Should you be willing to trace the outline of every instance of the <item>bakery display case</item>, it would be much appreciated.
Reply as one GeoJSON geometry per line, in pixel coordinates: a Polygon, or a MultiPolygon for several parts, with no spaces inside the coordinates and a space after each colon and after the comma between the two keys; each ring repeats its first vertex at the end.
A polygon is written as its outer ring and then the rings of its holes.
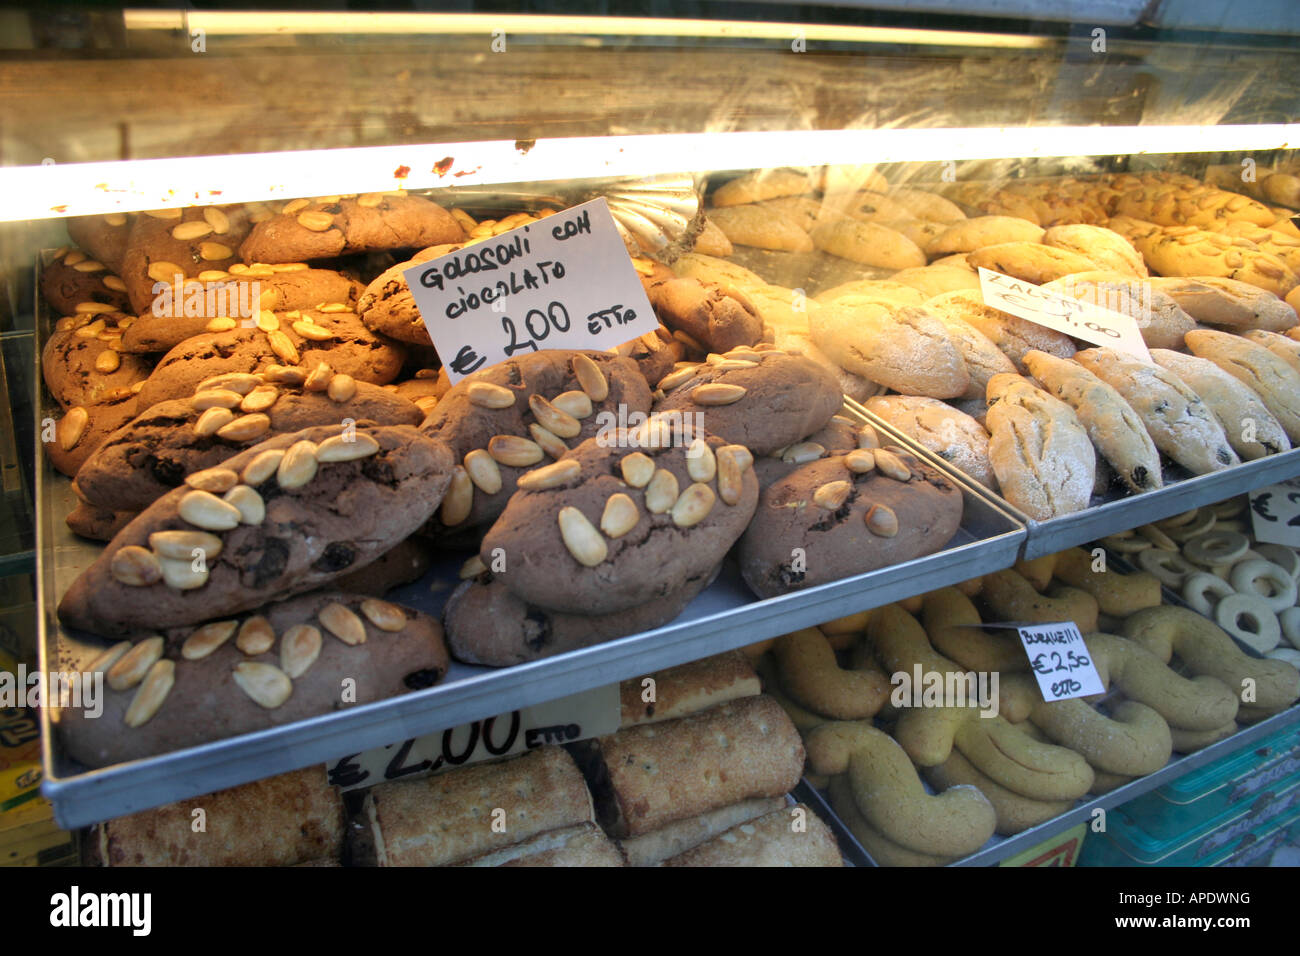
{"type": "MultiPolygon", "coordinates": [[[[104,680],[101,705],[42,708],[44,793],[68,829],[263,781],[306,790],[324,818],[369,819],[356,862],[443,864],[572,853],[588,863],[694,854],[692,841],[745,825],[756,858],[987,865],[1015,856],[1261,739],[1284,735],[1300,716],[1293,561],[1243,548],[1274,569],[1238,583],[1233,561],[1193,561],[1182,544],[1200,536],[1256,532],[1247,493],[1300,476],[1300,83],[1285,22],[1198,29],[1186,9],[1102,6],[1067,19],[950,7],[943,15],[822,6],[804,21],[773,8],[711,7],[706,17],[164,10],[3,13],[4,359],[31,381],[25,408],[11,382],[11,433],[36,445],[33,486],[40,670],[104,680]],[[1033,793],[980,763],[982,728],[957,731],[959,757],[926,763],[899,728],[904,707],[863,704],[912,664],[1003,674],[1018,689],[1027,661],[980,667],[942,646],[924,609],[932,595],[960,593],[979,623],[1074,620],[1176,685],[1271,680],[1276,700],[1184,725],[1120,680],[1103,699],[1004,700],[998,734],[1076,771],[1077,793],[1033,793]],[[497,842],[404,857],[408,770],[472,764],[418,783],[422,799],[456,803],[459,775],[529,772],[595,797],[596,817],[557,805],[550,829],[497,842]],[[652,783],[629,778],[610,754],[641,753],[675,773],[699,772],[677,760],[712,732],[750,741],[769,777],[659,807],[652,783]],[[857,796],[853,758],[877,747],[971,831],[924,852],[891,813],[857,796]],[[1155,600],[1121,612],[1057,603],[1059,589],[1088,595],[1060,555],[1159,552],[1155,600]],[[1129,772],[1061,739],[1051,714],[1172,728],[1186,746],[1129,772]],[[1238,671],[1198,671],[1200,658],[1159,654],[1122,629],[1149,604],[1209,618],[1238,671]],[[744,661],[743,691],[630,717],[626,695],[704,659],[744,661]],[[622,684],[625,713],[567,718],[552,705],[622,684]],[[1277,639],[1267,648],[1220,600],[1268,598],[1277,639]],[[972,770],[1033,807],[939,797],[972,770]],[[817,844],[796,852],[773,836],[787,813],[812,813],[817,844]],[[819,676],[865,683],[847,707],[817,704],[819,676]],[[917,629],[916,646],[890,648],[879,620],[917,629]],[[1216,602],[1188,611],[1181,585],[1192,574],[1216,602]]],[[[127,826],[103,829],[98,859],[152,859],[127,826]]],[[[330,827],[294,863],[344,839],[330,827]]],[[[695,862],[739,863],[717,846],[695,862]]]]}

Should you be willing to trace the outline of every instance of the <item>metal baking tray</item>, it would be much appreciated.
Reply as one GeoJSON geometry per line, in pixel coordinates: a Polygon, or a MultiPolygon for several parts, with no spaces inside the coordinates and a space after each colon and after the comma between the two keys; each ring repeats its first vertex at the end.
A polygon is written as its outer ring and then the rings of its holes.
{"type": "MultiPolygon", "coordinates": [[[[674,621],[657,629],[503,670],[454,663],[444,681],[436,687],[201,746],[95,770],[77,764],[60,751],[49,710],[42,708],[44,795],[53,803],[56,820],[65,828],[78,827],[470,722],[715,654],[954,583],[1013,564],[1025,540],[1026,530],[1009,512],[952,469],[910,443],[899,440],[938,466],[965,494],[963,525],[947,549],[932,555],[772,599],[756,600],[730,561],[717,580],[674,621]]],[[[54,472],[43,454],[37,479],[40,666],[46,671],[87,661],[97,649],[62,631],[54,613],[60,596],[101,549],[73,535],[63,520],[75,504],[70,481],[54,472]]],[[[392,599],[438,616],[466,554],[449,554],[421,581],[390,593],[392,599]]],[[[58,416],[58,407],[45,395],[40,414],[58,416]]],[[[42,343],[49,333],[49,316],[37,313],[42,343]]]]}

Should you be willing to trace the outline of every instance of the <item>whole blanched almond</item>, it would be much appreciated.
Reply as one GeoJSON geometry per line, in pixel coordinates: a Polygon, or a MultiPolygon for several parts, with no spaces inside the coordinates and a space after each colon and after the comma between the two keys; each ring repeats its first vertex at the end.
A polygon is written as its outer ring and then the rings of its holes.
{"type": "Polygon", "coordinates": [[[298,365],[301,359],[297,348],[284,332],[277,330],[267,333],[268,342],[272,351],[281,361],[291,365],[298,365]]]}
{"type": "Polygon", "coordinates": [[[639,515],[635,502],[626,494],[616,493],[607,500],[603,510],[600,525],[601,531],[613,540],[626,534],[638,523],[639,515]]]}
{"type": "Polygon", "coordinates": [[[583,391],[571,390],[560,394],[552,401],[552,405],[560,411],[571,416],[576,419],[584,419],[593,413],[594,407],[590,398],[583,391]]]}
{"type": "Polygon", "coordinates": [[[301,320],[293,322],[291,329],[306,340],[320,342],[329,341],[336,338],[336,334],[332,331],[313,322],[301,320]]]}
{"type": "Polygon", "coordinates": [[[225,373],[206,380],[197,386],[196,393],[212,390],[222,389],[232,391],[244,396],[263,382],[261,377],[253,373],[225,373]]]}
{"type": "Polygon", "coordinates": [[[237,508],[241,514],[240,523],[246,525],[259,525],[264,521],[266,512],[264,500],[256,490],[245,484],[240,484],[231,489],[223,496],[223,500],[237,508]]]}
{"type": "Polygon", "coordinates": [[[281,210],[281,215],[295,215],[311,205],[311,200],[307,198],[299,198],[290,201],[283,206],[281,210]]]}
{"type": "Polygon", "coordinates": [[[304,674],[318,658],[322,648],[322,635],[317,628],[304,624],[298,624],[287,629],[280,641],[280,667],[290,679],[296,679],[304,674]]]}
{"type": "Polygon", "coordinates": [[[716,457],[712,449],[704,438],[696,438],[689,445],[686,452],[687,470],[691,478],[697,482],[709,482],[715,477],[717,465],[716,457]]]}
{"type": "Polygon", "coordinates": [[[306,370],[292,366],[273,365],[267,368],[262,374],[266,382],[299,386],[305,383],[307,376],[306,370]]]}
{"type": "Polygon", "coordinates": [[[602,563],[607,557],[608,548],[601,534],[577,508],[566,506],[560,510],[557,519],[562,538],[570,554],[581,564],[586,567],[594,567],[602,563]]]}
{"type": "Polygon", "coordinates": [[[340,373],[333,376],[330,380],[327,390],[328,397],[337,403],[343,403],[352,399],[355,395],[357,388],[355,379],[345,373],[340,373]]]}
{"type": "Polygon", "coordinates": [[[145,676],[124,715],[124,722],[127,727],[134,728],[142,726],[156,715],[169,694],[175,682],[175,662],[170,660],[157,660],[145,676]]]}
{"type": "Polygon", "coordinates": [[[452,477],[446,493],[440,506],[439,516],[442,523],[449,527],[453,527],[465,521],[471,512],[474,486],[464,467],[458,465],[453,468],[452,477]]]}
{"type": "Polygon", "coordinates": [[[562,439],[577,437],[581,431],[581,423],[575,418],[557,408],[550,402],[542,396],[534,394],[529,396],[529,406],[538,423],[562,439]]]}
{"type": "Polygon", "coordinates": [[[240,626],[235,646],[244,654],[248,656],[257,656],[270,650],[274,644],[276,637],[274,630],[266,617],[259,615],[246,619],[240,626]]]}
{"type": "Polygon", "coordinates": [[[374,437],[363,432],[347,435],[336,435],[322,441],[316,450],[316,460],[320,463],[348,462],[372,456],[380,450],[380,445],[374,437]]]}
{"type": "Polygon", "coordinates": [[[865,521],[868,528],[872,533],[882,537],[894,537],[898,533],[899,527],[897,516],[894,511],[887,506],[881,504],[877,504],[872,506],[865,516],[865,521]]]}
{"type": "Polygon", "coordinates": [[[148,549],[134,545],[122,547],[115,552],[110,562],[110,573],[115,580],[129,586],[146,586],[162,580],[162,573],[157,557],[148,549]]]}
{"type": "Polygon", "coordinates": [[[837,511],[847,500],[852,490],[851,482],[844,480],[835,480],[819,486],[814,492],[812,501],[820,507],[830,511],[837,511]]]}
{"type": "Polygon", "coordinates": [[[660,380],[657,387],[666,392],[670,391],[695,377],[702,366],[693,364],[688,367],[672,372],[660,380]]]}
{"type": "Polygon", "coordinates": [[[280,391],[275,385],[263,385],[253,390],[243,397],[239,405],[241,411],[248,413],[264,412],[271,408],[279,398],[280,391]]]}
{"type": "Polygon", "coordinates": [[[534,423],[528,426],[533,439],[549,457],[557,459],[562,458],[569,450],[568,446],[556,435],[538,424],[534,423]]]}
{"type": "Polygon", "coordinates": [[[464,469],[477,488],[487,494],[495,494],[502,489],[502,477],[500,469],[496,461],[483,449],[475,449],[466,455],[464,461],[464,469]]]}
{"type": "Polygon", "coordinates": [[[745,473],[753,464],[752,455],[746,447],[741,445],[726,445],[716,451],[718,470],[718,495],[728,505],[736,505],[743,495],[745,473]]]}
{"type": "Polygon", "coordinates": [[[289,447],[279,465],[276,476],[278,485],[287,490],[303,487],[315,477],[318,468],[317,447],[315,443],[308,440],[300,440],[289,447]]]}
{"type": "Polygon", "coordinates": [[[242,442],[257,438],[267,433],[270,429],[271,425],[269,417],[263,413],[253,413],[240,416],[219,427],[216,432],[217,436],[229,441],[242,442]]]}
{"type": "Polygon", "coordinates": [[[179,500],[178,511],[181,518],[192,525],[209,531],[230,530],[239,524],[240,515],[238,509],[207,491],[191,490],[179,500]]]}
{"type": "Polygon", "coordinates": [[[106,673],[106,680],[110,688],[119,691],[130,689],[140,683],[154,663],[161,658],[166,645],[162,636],[153,636],[136,644],[119,659],[106,673]]]}
{"type": "Polygon", "coordinates": [[[331,367],[325,362],[320,362],[311,371],[304,382],[303,388],[310,392],[321,392],[326,390],[334,373],[331,367]]]}
{"type": "Polygon", "coordinates": [[[207,582],[209,575],[206,565],[206,560],[201,566],[203,570],[196,570],[193,558],[182,560],[171,559],[159,556],[158,560],[162,575],[163,582],[168,586],[180,591],[189,590],[201,587],[207,582]]]}
{"type": "Polygon", "coordinates": [[[356,612],[341,603],[331,602],[321,609],[317,616],[322,625],[332,634],[344,643],[353,646],[365,643],[366,639],[365,625],[356,612]]]}
{"type": "Polygon", "coordinates": [[[805,464],[819,459],[827,453],[825,447],[815,442],[801,442],[787,447],[781,456],[783,462],[798,464],[805,464]]]}
{"type": "Polygon", "coordinates": [[[172,237],[177,240],[186,241],[202,238],[214,232],[212,226],[204,220],[192,220],[177,224],[171,231],[172,237]]]}
{"type": "Polygon", "coordinates": [[[864,424],[859,428],[858,435],[858,447],[861,449],[875,449],[880,447],[880,443],[879,438],[873,426],[869,424],[864,424]]]}
{"type": "Polygon", "coordinates": [[[697,482],[690,484],[687,488],[677,499],[672,508],[671,516],[675,525],[682,528],[691,528],[706,518],[716,502],[716,494],[708,484],[697,482]]]}
{"type": "Polygon", "coordinates": [[[214,408],[231,409],[238,407],[245,398],[240,392],[231,389],[219,388],[213,388],[197,392],[191,400],[191,404],[194,409],[201,411],[214,408]]]}
{"type": "Polygon", "coordinates": [[[620,462],[620,468],[623,479],[630,487],[641,488],[649,484],[655,473],[656,467],[653,459],[641,452],[634,452],[623,457],[620,462]]]}
{"type": "Polygon", "coordinates": [[[575,376],[581,389],[594,402],[602,402],[607,398],[609,389],[608,382],[604,374],[596,362],[586,355],[579,353],[574,355],[571,363],[575,376]]]}
{"type": "Polygon", "coordinates": [[[844,463],[848,470],[856,474],[865,474],[874,470],[876,466],[875,456],[871,449],[860,448],[848,452],[844,458],[844,463]]]}
{"type": "Polygon", "coordinates": [[[232,318],[224,316],[219,316],[208,321],[205,326],[205,331],[215,333],[231,331],[237,327],[238,323],[232,318]]]}
{"type": "Polygon", "coordinates": [[[881,474],[902,482],[908,482],[912,476],[910,468],[893,452],[886,449],[878,449],[874,451],[875,465],[881,474]]]}
{"type": "Polygon", "coordinates": [[[89,422],[89,415],[86,409],[78,406],[71,409],[61,420],[56,431],[56,435],[60,448],[65,451],[69,451],[75,447],[84,435],[89,422]]]}
{"type": "Polygon", "coordinates": [[[478,555],[474,555],[463,563],[458,573],[459,580],[468,580],[476,577],[486,571],[487,567],[478,555]]]}
{"type": "Polygon", "coordinates": [[[190,488],[217,493],[223,493],[234,487],[239,482],[239,475],[231,469],[218,466],[190,474],[185,478],[185,484],[190,488]]]}
{"type": "Polygon", "coordinates": [[[645,489],[645,502],[648,511],[653,514],[661,514],[669,512],[673,507],[679,495],[679,484],[675,474],[664,469],[657,469],[645,489]]]}
{"type": "Polygon", "coordinates": [[[317,232],[327,231],[333,224],[333,215],[322,211],[314,210],[300,213],[297,217],[297,222],[305,228],[317,232]]]}
{"type": "Polygon", "coordinates": [[[126,653],[134,646],[130,641],[122,641],[115,644],[97,656],[82,670],[91,674],[104,672],[111,668],[126,653]]]}
{"type": "Polygon", "coordinates": [[[171,283],[179,277],[184,277],[184,270],[179,266],[170,262],[160,260],[152,262],[148,267],[147,272],[148,277],[156,282],[171,283]]]}
{"type": "Polygon", "coordinates": [[[467,396],[471,404],[490,409],[501,409],[510,407],[514,405],[516,398],[514,391],[506,387],[487,382],[472,382],[467,389],[467,396]]]}
{"type": "Polygon", "coordinates": [[[110,348],[103,351],[96,357],[95,364],[96,371],[105,374],[110,374],[118,370],[121,364],[121,356],[115,351],[110,348]]]}
{"type": "Polygon", "coordinates": [[[406,615],[402,608],[388,602],[373,598],[367,598],[361,602],[361,612],[374,626],[386,632],[395,633],[404,629],[407,623],[406,615]]]}
{"type": "Polygon", "coordinates": [[[202,241],[199,246],[199,252],[200,258],[206,261],[217,261],[231,258],[233,255],[233,250],[225,244],[213,241],[202,241]]]}
{"type": "Polygon", "coordinates": [[[488,452],[498,463],[514,467],[528,467],[538,463],[544,457],[541,446],[530,440],[511,435],[495,435],[488,442],[488,452]]]}
{"type": "Polygon", "coordinates": [[[285,453],[283,449],[270,449],[257,454],[245,466],[241,474],[241,480],[244,484],[252,486],[259,485],[275,474],[285,453]]]}
{"type": "Polygon", "coordinates": [[[225,212],[216,207],[209,206],[203,209],[203,216],[205,221],[212,227],[212,231],[218,234],[224,234],[229,231],[230,225],[229,219],[225,212]]]}
{"type": "Polygon", "coordinates": [[[581,468],[578,462],[572,459],[565,459],[527,472],[517,480],[517,488],[526,491],[538,491],[556,487],[578,478],[581,472],[581,468]]]}
{"type": "Polygon", "coordinates": [[[180,561],[190,561],[195,557],[194,553],[195,549],[201,550],[205,562],[217,558],[221,553],[223,544],[221,537],[202,531],[178,530],[167,530],[151,533],[148,539],[150,547],[158,556],[180,561]]]}
{"type": "Polygon", "coordinates": [[[200,414],[194,425],[195,434],[200,437],[207,437],[215,434],[234,420],[236,415],[228,408],[218,405],[206,409],[200,414]]]}
{"type": "Polygon", "coordinates": [[[235,682],[253,701],[266,709],[275,709],[283,705],[292,694],[292,680],[281,670],[272,664],[256,661],[243,661],[236,665],[232,675],[235,682]]]}
{"type": "Polygon", "coordinates": [[[191,633],[182,644],[181,655],[185,660],[199,660],[211,654],[235,634],[240,624],[236,619],[205,624],[191,633]]]}
{"type": "Polygon", "coordinates": [[[723,406],[733,404],[739,401],[747,394],[747,390],[742,386],[720,383],[709,383],[695,387],[689,394],[692,401],[697,405],[710,406],[723,406]]]}

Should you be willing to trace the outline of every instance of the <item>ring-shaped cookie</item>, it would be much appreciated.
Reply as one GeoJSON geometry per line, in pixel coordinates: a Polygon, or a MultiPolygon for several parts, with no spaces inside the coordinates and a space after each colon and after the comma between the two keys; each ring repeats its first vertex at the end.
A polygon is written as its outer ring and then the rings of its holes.
{"type": "Polygon", "coordinates": [[[1254,547],[1260,557],[1277,565],[1290,573],[1293,578],[1300,580],[1300,555],[1292,548],[1277,544],[1258,544],[1254,547]]]}
{"type": "Polygon", "coordinates": [[[1249,523],[1238,519],[1226,519],[1220,518],[1216,520],[1215,530],[1231,531],[1246,534],[1253,533],[1249,523]]]}
{"type": "Polygon", "coordinates": [[[1218,519],[1231,519],[1241,514],[1246,508],[1246,502],[1239,496],[1208,506],[1218,519]]]}
{"type": "Polygon", "coordinates": [[[1300,607],[1292,607],[1285,610],[1278,615],[1282,633],[1287,642],[1295,648],[1300,650],[1300,607]]]}
{"type": "Polygon", "coordinates": [[[1201,508],[1191,522],[1177,526],[1164,528],[1165,533],[1172,539],[1180,544],[1200,535],[1208,532],[1215,528],[1217,519],[1210,509],[1201,508]]]}
{"type": "Polygon", "coordinates": [[[1182,595],[1187,604],[1196,611],[1208,617],[1214,617],[1214,605],[1222,599],[1236,593],[1228,582],[1209,572],[1198,571],[1186,576],[1182,584],[1182,595]]]}
{"type": "Polygon", "coordinates": [[[1171,528],[1177,528],[1186,526],[1194,522],[1202,510],[1196,507],[1185,512],[1171,516],[1156,523],[1164,530],[1167,531],[1171,528]]]}
{"type": "Polygon", "coordinates": [[[1213,530],[1186,541],[1183,546],[1183,554],[1189,561],[1206,566],[1231,564],[1240,559],[1250,547],[1250,542],[1245,535],[1236,532],[1213,530]]]}
{"type": "Polygon", "coordinates": [[[1277,647],[1281,639],[1281,630],[1276,615],[1262,598],[1256,595],[1238,593],[1222,599],[1216,607],[1214,619],[1219,626],[1239,641],[1263,654],[1277,647]]]}
{"type": "Polygon", "coordinates": [[[1101,539],[1101,543],[1115,552],[1123,554],[1136,554],[1151,549],[1154,545],[1149,541],[1136,535],[1128,534],[1126,535],[1112,535],[1101,539]]]}
{"type": "Polygon", "coordinates": [[[1297,594],[1297,583],[1285,569],[1262,559],[1240,562],[1231,571],[1230,583],[1236,592],[1260,597],[1275,615],[1295,605],[1297,594]]]}
{"type": "Polygon", "coordinates": [[[1137,562],[1141,568],[1156,577],[1163,584],[1172,588],[1180,588],[1186,576],[1199,570],[1175,552],[1171,552],[1156,548],[1138,552],[1137,562]]]}
{"type": "Polygon", "coordinates": [[[1162,530],[1154,524],[1147,524],[1136,528],[1137,533],[1151,542],[1156,548],[1177,553],[1178,549],[1178,543],[1162,530]]]}

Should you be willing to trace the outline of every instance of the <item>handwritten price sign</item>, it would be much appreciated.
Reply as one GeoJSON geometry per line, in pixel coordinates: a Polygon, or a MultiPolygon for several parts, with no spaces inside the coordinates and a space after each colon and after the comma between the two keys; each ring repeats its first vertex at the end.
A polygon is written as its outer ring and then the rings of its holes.
{"type": "Polygon", "coordinates": [[[564,744],[617,731],[621,714],[619,684],[613,684],[548,702],[365,752],[345,756],[327,767],[329,782],[343,790],[366,788],[385,781],[440,772],[468,764],[516,754],[548,744],[564,744]]]}
{"type": "Polygon", "coordinates": [[[404,270],[404,275],[424,322],[453,383],[483,367],[497,364],[518,354],[545,349],[608,349],[655,330],[659,325],[603,197],[404,270]]]}
{"type": "Polygon", "coordinates": [[[1287,482],[1257,489],[1249,494],[1250,511],[1254,535],[1256,542],[1278,544],[1290,547],[1300,547],[1300,482],[1287,482]]]}
{"type": "Polygon", "coordinates": [[[1044,699],[1048,702],[1103,693],[1105,689],[1091,660],[1079,629],[1072,621],[1034,625],[1019,625],[1017,629],[1044,699]]]}
{"type": "Polygon", "coordinates": [[[987,305],[1035,323],[1095,344],[1116,349],[1150,363],[1151,358],[1136,321],[1131,316],[1084,301],[1046,291],[1037,285],[980,267],[979,272],[982,297],[987,305]]]}

